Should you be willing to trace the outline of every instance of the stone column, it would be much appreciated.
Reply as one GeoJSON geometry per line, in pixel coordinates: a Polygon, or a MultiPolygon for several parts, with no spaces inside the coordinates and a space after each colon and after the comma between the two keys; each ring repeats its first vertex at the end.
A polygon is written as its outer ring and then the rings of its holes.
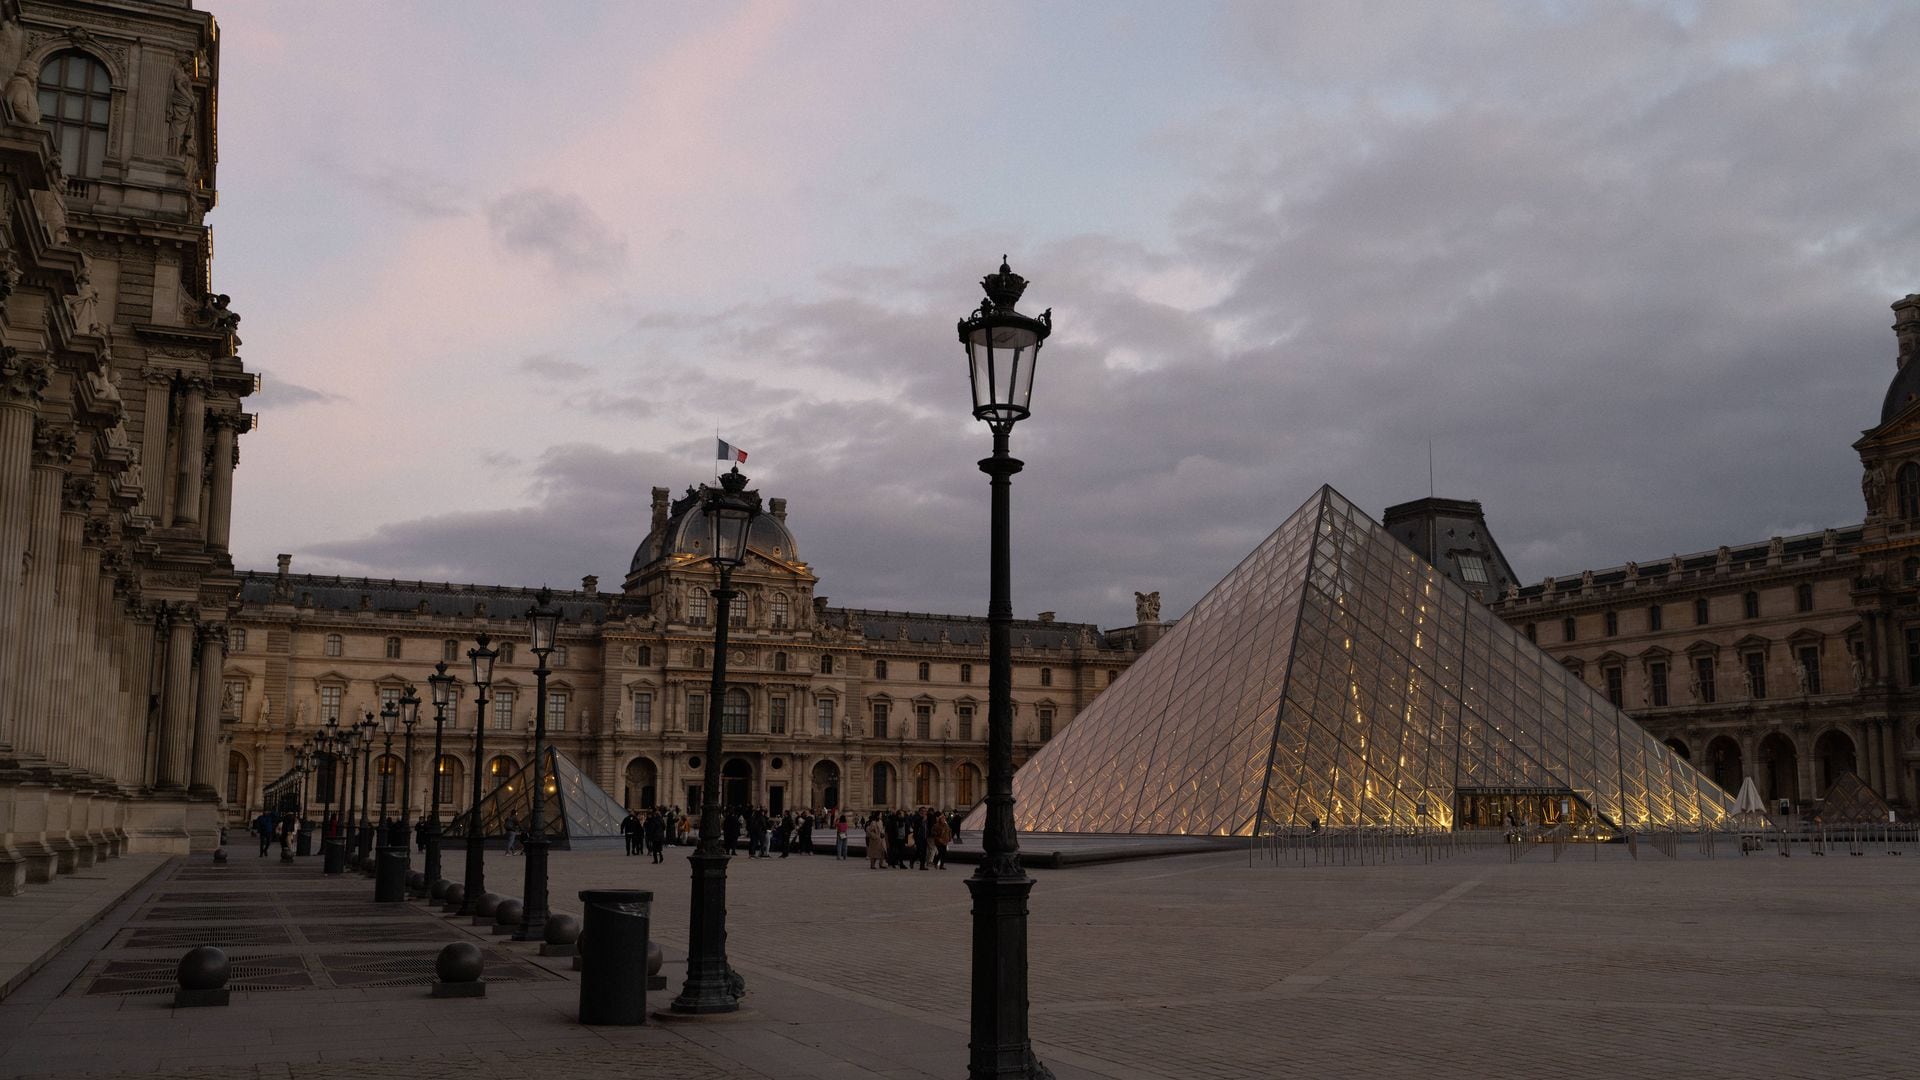
{"type": "Polygon", "coordinates": [[[224,687],[224,661],[226,629],[222,624],[205,624],[200,628],[199,673],[191,773],[191,792],[218,798],[220,794],[221,764],[219,760],[219,717],[224,687]]]}
{"type": "Polygon", "coordinates": [[[71,427],[42,420],[35,424],[28,544],[20,565],[23,569],[18,644],[4,684],[9,694],[16,723],[16,750],[45,763],[51,752],[51,728],[47,713],[52,693],[51,673],[60,504],[65,467],[76,450],[71,427]]]}
{"type": "MultiPolygon", "coordinates": [[[[26,637],[21,622],[24,592],[22,576],[13,570],[21,566],[29,543],[35,417],[51,374],[47,362],[19,358],[11,348],[0,347],[0,569],[0,624],[0,676],[14,672],[14,656],[26,637]]],[[[14,745],[17,717],[10,694],[0,692],[0,753],[14,745]]]]}
{"type": "Polygon", "coordinates": [[[66,475],[63,480],[61,511],[58,520],[54,615],[57,634],[48,678],[51,684],[49,715],[52,723],[51,756],[74,770],[83,770],[82,749],[85,718],[80,713],[81,654],[84,646],[81,640],[83,566],[80,560],[87,515],[95,493],[95,484],[91,476],[66,475]]]}
{"type": "Polygon", "coordinates": [[[1876,785],[1887,799],[1896,800],[1900,798],[1899,760],[1896,751],[1894,722],[1890,720],[1876,723],[1880,753],[1881,773],[1884,786],[1876,785]]]}
{"type": "Polygon", "coordinates": [[[155,787],[174,792],[183,791],[188,784],[194,731],[193,702],[191,694],[196,618],[185,605],[177,605],[168,610],[162,711],[155,787]]]}
{"type": "Polygon", "coordinates": [[[146,389],[141,455],[144,484],[140,512],[165,526],[171,523],[167,496],[168,480],[166,466],[170,426],[169,408],[171,400],[174,372],[149,368],[143,373],[146,389]]]}
{"type": "Polygon", "coordinates": [[[214,413],[209,415],[209,425],[214,431],[208,511],[207,542],[210,547],[223,551],[229,547],[233,474],[237,459],[235,442],[238,417],[228,413],[214,413]]]}
{"type": "Polygon", "coordinates": [[[127,601],[129,637],[127,743],[129,755],[129,775],[134,786],[145,788],[157,785],[158,761],[153,749],[155,658],[158,643],[164,631],[162,617],[141,597],[136,580],[131,585],[127,601]]]}
{"type": "Polygon", "coordinates": [[[1858,756],[1856,772],[1858,777],[1872,787],[1878,790],[1878,784],[1875,779],[1875,761],[1877,753],[1877,747],[1874,735],[1874,721],[1860,721],[1856,744],[1858,748],[1858,756]]]}
{"type": "Polygon", "coordinates": [[[173,522],[176,526],[197,524],[200,520],[202,485],[205,451],[205,401],[209,383],[203,376],[188,376],[181,381],[185,391],[181,419],[181,439],[175,498],[173,506],[173,522]]]}

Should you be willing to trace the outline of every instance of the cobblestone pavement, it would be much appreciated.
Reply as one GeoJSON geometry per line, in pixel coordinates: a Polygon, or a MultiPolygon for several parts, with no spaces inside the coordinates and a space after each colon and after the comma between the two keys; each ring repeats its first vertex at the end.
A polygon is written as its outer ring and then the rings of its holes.
{"type": "MultiPolygon", "coordinates": [[[[1554,863],[1544,852],[1512,864],[1495,848],[1438,862],[1336,867],[1249,865],[1245,854],[1208,854],[1036,873],[1031,926],[1033,1031],[1041,1056],[1063,1080],[1079,1078],[1428,1077],[1888,1077],[1914,1074],[1904,1033],[1920,1015],[1911,963],[1920,927],[1906,916],[1920,873],[1917,857],[1679,858],[1609,846],[1554,863]]],[[[574,974],[523,946],[491,944],[526,976],[492,984],[484,1001],[434,1001],[399,968],[336,977],[337,925],[368,927],[354,954],[409,953],[423,938],[473,932],[418,908],[374,909],[367,880],[326,883],[312,866],[245,868],[260,879],[218,888],[230,898],[193,905],[179,894],[216,888],[163,874],[0,1006],[0,1075],[271,1077],[607,1075],[645,1077],[953,1077],[965,1072],[969,871],[868,871],[863,861],[817,856],[729,863],[730,956],[749,981],[748,1011],[730,1020],[591,1030],[572,1023],[574,974]],[[232,947],[311,958],[303,985],[235,993],[232,1008],[172,1011],[156,993],[89,993],[112,961],[179,953],[169,929],[240,931],[244,921],[285,929],[272,945],[232,947]],[[203,913],[210,902],[248,915],[222,924],[156,916],[203,913]]],[[[654,936],[668,948],[670,991],[678,988],[689,892],[687,865],[677,850],[664,866],[612,853],[554,853],[551,892],[556,909],[577,911],[580,888],[652,888],[654,936]]],[[[493,854],[486,868],[493,889],[516,894],[522,861],[493,854]]]]}

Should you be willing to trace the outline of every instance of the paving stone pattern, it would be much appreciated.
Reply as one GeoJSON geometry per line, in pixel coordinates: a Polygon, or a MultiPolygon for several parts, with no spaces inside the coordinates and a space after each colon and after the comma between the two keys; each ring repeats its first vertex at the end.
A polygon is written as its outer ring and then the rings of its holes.
{"type": "MultiPolygon", "coordinates": [[[[1499,849],[1371,866],[1250,866],[1245,854],[1220,853],[1036,872],[1031,927],[1033,1028],[1039,1052],[1062,1080],[1260,1077],[1805,1077],[1913,1075],[1907,1033],[1920,1015],[1911,963],[1920,929],[1906,914],[1920,876],[1920,857],[1681,859],[1612,846],[1554,863],[1542,854],[1511,864],[1499,849]]],[[[964,870],[868,872],[863,861],[817,856],[729,863],[729,949],[750,987],[747,1012],[725,1020],[611,1029],[574,1024],[577,985],[569,966],[416,906],[373,906],[368,880],[323,881],[316,865],[242,867],[239,874],[165,873],[0,1006],[0,1075],[330,1078],[393,1075],[476,1078],[567,1075],[655,1077],[950,1077],[965,1074],[969,916],[964,870]],[[300,987],[237,991],[230,1009],[172,1010],[164,993],[89,993],[102,979],[139,980],[131,964],[177,961],[185,930],[232,934],[237,987],[245,964],[299,959],[300,987]],[[485,1000],[431,1000],[408,967],[433,951],[413,933],[476,941],[530,977],[493,983],[485,1000]],[[154,917],[193,907],[275,911],[270,920],[154,917]],[[241,942],[266,926],[285,930],[284,939],[241,942]]],[[[654,936],[668,949],[670,987],[678,989],[687,913],[688,868],[678,849],[664,866],[612,853],[554,853],[551,892],[556,909],[577,911],[581,888],[652,888],[654,936]]],[[[490,886],[515,893],[524,862],[495,854],[486,863],[490,886]]]]}

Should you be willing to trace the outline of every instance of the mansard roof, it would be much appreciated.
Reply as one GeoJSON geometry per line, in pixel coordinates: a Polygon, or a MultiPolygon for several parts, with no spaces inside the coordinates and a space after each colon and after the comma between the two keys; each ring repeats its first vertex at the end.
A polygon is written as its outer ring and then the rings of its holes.
{"type": "MultiPolygon", "coordinates": [[[[537,588],[411,581],[303,574],[278,575],[271,572],[248,571],[241,574],[240,601],[251,607],[264,607],[280,601],[327,611],[368,611],[391,614],[412,613],[459,617],[519,618],[534,604],[537,588]]],[[[555,590],[554,596],[565,623],[604,622],[617,597],[605,594],[555,590]]]]}
{"type": "MultiPolygon", "coordinates": [[[[906,642],[912,644],[950,643],[985,647],[988,624],[984,617],[900,612],[851,608],[827,608],[824,621],[830,626],[846,630],[850,624],[857,625],[868,642],[906,642]]],[[[1015,648],[1072,648],[1078,646],[1105,647],[1105,638],[1094,624],[1031,620],[1013,620],[1012,641],[1015,648]]]]}
{"type": "MultiPolygon", "coordinates": [[[[1713,574],[1720,563],[1724,549],[1729,571],[1740,572],[1766,568],[1772,543],[1771,539],[1730,547],[1661,558],[1609,568],[1578,572],[1519,588],[1517,596],[1522,600],[1548,598],[1550,582],[1552,598],[1576,598],[1589,583],[1597,591],[1622,586],[1631,581],[1655,587],[1665,584],[1676,558],[1680,564],[1680,576],[1684,580],[1713,574]]],[[[1820,559],[1829,531],[1833,536],[1835,555],[1847,555],[1862,541],[1863,524],[1781,538],[1781,566],[1820,559]]]]}

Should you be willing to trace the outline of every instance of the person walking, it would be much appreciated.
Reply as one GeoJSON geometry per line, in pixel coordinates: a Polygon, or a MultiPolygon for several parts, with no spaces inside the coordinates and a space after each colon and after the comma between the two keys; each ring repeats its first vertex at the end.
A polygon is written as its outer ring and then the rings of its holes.
{"type": "Polygon", "coordinates": [[[253,821],[253,830],[259,837],[259,857],[264,857],[267,853],[275,832],[276,820],[271,811],[264,811],[253,821]]]}
{"type": "Polygon", "coordinates": [[[755,808],[748,820],[749,844],[749,857],[769,858],[767,848],[770,822],[763,808],[755,808]]]}
{"type": "Polygon", "coordinates": [[[922,811],[916,811],[911,815],[909,823],[909,843],[912,850],[912,858],[920,870],[924,871],[928,869],[930,843],[926,814],[922,811]]]}
{"type": "Polygon", "coordinates": [[[942,870],[947,869],[945,861],[948,847],[953,835],[946,815],[935,814],[931,838],[934,848],[933,865],[942,870]]]}
{"type": "Polygon", "coordinates": [[[888,838],[886,826],[877,812],[870,816],[865,829],[865,844],[870,870],[879,869],[888,852],[888,838]]]}
{"type": "Polygon", "coordinates": [[[628,814],[621,820],[619,828],[623,838],[626,856],[632,856],[637,854],[640,846],[639,825],[636,814],[633,810],[629,810],[628,814]]]}
{"type": "Polygon", "coordinates": [[[664,817],[656,810],[649,815],[643,827],[644,839],[653,864],[664,863],[664,851],[666,832],[666,823],[664,817]]]}
{"type": "Polygon", "coordinates": [[[813,843],[813,830],[815,822],[815,816],[810,812],[803,812],[798,820],[799,838],[799,849],[801,853],[810,856],[815,854],[813,843]]]}
{"type": "Polygon", "coordinates": [[[842,813],[838,817],[835,826],[835,845],[836,859],[842,861],[848,858],[849,824],[846,814],[842,813]]]}
{"type": "Polygon", "coordinates": [[[723,836],[726,850],[729,855],[736,855],[742,824],[740,816],[734,810],[728,810],[723,820],[723,836]]]}
{"type": "Polygon", "coordinates": [[[511,856],[520,854],[520,826],[516,815],[508,815],[505,826],[505,854],[511,856]]]}
{"type": "Polygon", "coordinates": [[[792,814],[784,814],[774,829],[774,845],[780,852],[779,858],[784,859],[788,858],[791,853],[791,842],[795,829],[792,814]]]}

